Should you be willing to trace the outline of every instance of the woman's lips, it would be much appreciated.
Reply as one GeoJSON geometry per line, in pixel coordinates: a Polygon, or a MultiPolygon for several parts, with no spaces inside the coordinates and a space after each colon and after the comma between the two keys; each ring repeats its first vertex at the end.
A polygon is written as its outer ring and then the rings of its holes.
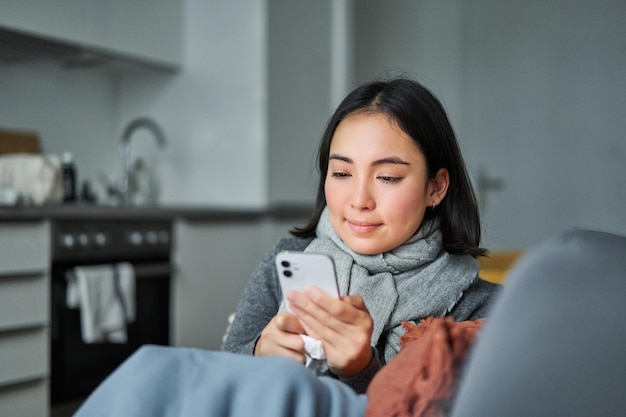
{"type": "Polygon", "coordinates": [[[373,231],[378,228],[381,224],[379,223],[373,223],[357,221],[351,221],[349,220],[347,221],[350,227],[354,232],[363,234],[365,233],[369,233],[373,231]]]}

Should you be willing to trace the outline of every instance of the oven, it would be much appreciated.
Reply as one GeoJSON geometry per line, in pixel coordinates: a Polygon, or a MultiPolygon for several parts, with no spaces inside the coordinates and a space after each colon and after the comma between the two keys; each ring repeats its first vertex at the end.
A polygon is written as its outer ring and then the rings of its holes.
{"type": "Polygon", "coordinates": [[[144,344],[168,345],[170,340],[170,290],[172,270],[171,263],[171,222],[164,220],[134,220],[129,221],[55,220],[52,225],[51,306],[51,342],[50,401],[52,406],[73,402],[79,402],[91,393],[96,386],[137,349],[144,344]],[[135,277],[135,320],[126,327],[127,343],[84,343],[82,339],[80,309],[68,308],[66,301],[67,283],[66,275],[76,267],[114,263],[127,262],[132,264],[135,277]]]}

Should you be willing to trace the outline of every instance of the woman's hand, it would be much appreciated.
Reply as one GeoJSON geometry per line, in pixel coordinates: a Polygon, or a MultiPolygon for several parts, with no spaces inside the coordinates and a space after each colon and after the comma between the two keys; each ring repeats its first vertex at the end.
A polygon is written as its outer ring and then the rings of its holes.
{"type": "Polygon", "coordinates": [[[305,355],[304,342],[299,335],[306,332],[298,319],[291,313],[285,311],[274,316],[264,329],[256,344],[254,351],[254,355],[260,356],[277,355],[289,357],[301,363],[305,363],[305,355]]]}
{"type": "Polygon", "coordinates": [[[295,291],[289,292],[288,297],[291,308],[295,313],[301,325],[309,336],[322,341],[328,364],[333,373],[344,378],[352,377],[363,371],[370,364],[372,357],[370,342],[373,326],[373,321],[361,297],[357,295],[341,297],[337,299],[315,287],[310,286],[302,293],[295,291]]]}

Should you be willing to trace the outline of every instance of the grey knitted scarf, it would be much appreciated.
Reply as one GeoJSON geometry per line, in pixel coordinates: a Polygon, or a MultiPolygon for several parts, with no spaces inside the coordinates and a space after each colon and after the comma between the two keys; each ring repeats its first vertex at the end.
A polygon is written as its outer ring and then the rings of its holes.
{"type": "Polygon", "coordinates": [[[477,279],[479,267],[474,258],[468,255],[452,255],[443,250],[441,234],[437,220],[423,223],[419,230],[404,244],[388,252],[375,255],[362,255],[353,251],[341,240],[332,227],[326,207],[323,212],[316,230],[317,236],[304,251],[331,255],[335,263],[340,293],[344,295],[358,294],[362,296],[374,322],[374,327],[371,339],[372,346],[376,346],[381,337],[385,337],[385,362],[391,360],[400,350],[400,337],[404,332],[401,326],[402,321],[418,321],[429,316],[442,316],[452,309],[468,287],[477,279]]]}

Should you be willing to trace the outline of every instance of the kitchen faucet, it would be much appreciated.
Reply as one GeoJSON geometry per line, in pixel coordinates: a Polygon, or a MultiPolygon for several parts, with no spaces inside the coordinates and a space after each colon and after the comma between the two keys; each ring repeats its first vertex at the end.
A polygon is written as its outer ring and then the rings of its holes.
{"type": "Polygon", "coordinates": [[[160,147],[166,146],[166,138],[160,126],[153,120],[147,117],[139,117],[128,123],[123,132],[120,142],[119,150],[121,165],[121,171],[117,183],[116,191],[122,205],[129,205],[132,200],[130,183],[131,181],[131,163],[130,140],[134,132],[141,128],[145,128],[151,132],[160,147]]]}

